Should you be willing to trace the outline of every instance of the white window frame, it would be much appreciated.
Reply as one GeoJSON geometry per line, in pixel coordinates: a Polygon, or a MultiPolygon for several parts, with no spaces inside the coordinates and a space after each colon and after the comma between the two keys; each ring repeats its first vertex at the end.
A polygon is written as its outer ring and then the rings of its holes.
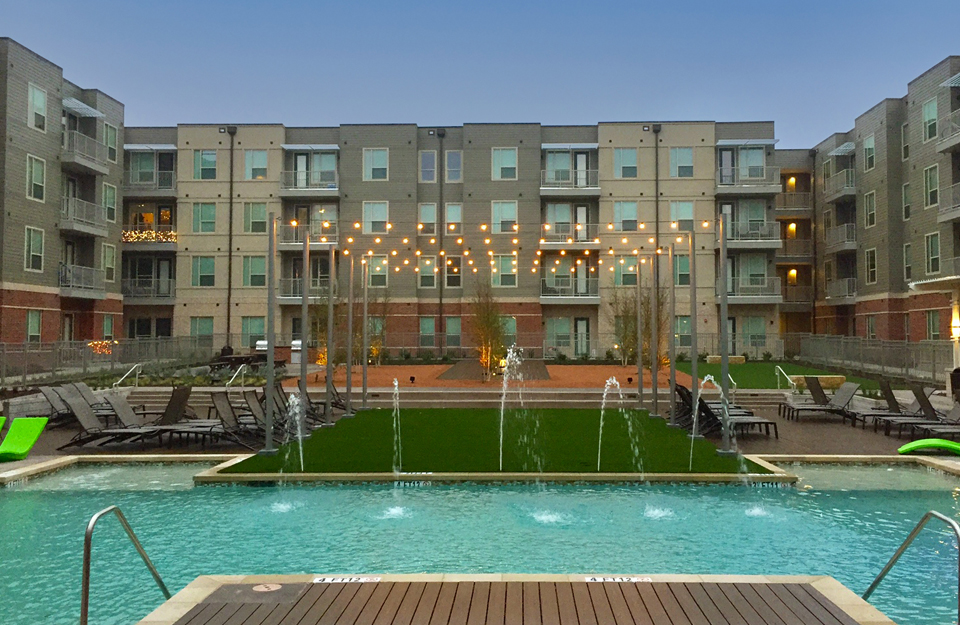
{"type": "Polygon", "coordinates": [[[111,223],[116,223],[117,219],[117,203],[118,191],[117,187],[104,181],[102,194],[106,220],[111,223]],[[108,189],[112,190],[112,206],[108,201],[109,194],[108,189]],[[112,219],[111,216],[111,208],[112,210],[112,219]]]}
{"type": "Polygon", "coordinates": [[[691,282],[691,271],[689,254],[674,254],[674,286],[689,286],[691,282]],[[681,270],[680,259],[686,260],[687,267],[685,272],[681,270]],[[681,276],[686,276],[686,281],[684,282],[680,281],[681,276]]]}
{"type": "Polygon", "coordinates": [[[864,172],[872,171],[876,165],[876,156],[875,135],[872,134],[864,139],[863,148],[864,172]],[[868,141],[870,144],[868,147],[868,141]]]}
{"type": "Polygon", "coordinates": [[[462,346],[462,318],[459,316],[444,316],[444,342],[447,347],[454,347],[458,348],[462,346]],[[455,333],[451,332],[451,326],[452,322],[456,326],[457,332],[455,333]],[[455,340],[451,338],[456,336],[455,340]]]}
{"type": "Polygon", "coordinates": [[[25,328],[25,342],[30,343],[38,343],[42,342],[42,333],[43,311],[35,309],[29,309],[26,311],[25,328]],[[37,334],[31,334],[31,317],[35,314],[36,318],[37,334]]]}
{"type": "Polygon", "coordinates": [[[244,202],[244,228],[243,232],[246,234],[262,234],[267,233],[268,215],[267,206],[267,202],[244,202]],[[263,207],[264,210],[263,219],[254,219],[254,207],[263,207]],[[263,230],[256,230],[252,227],[255,223],[259,224],[263,224],[263,230]]]}
{"type": "Polygon", "coordinates": [[[194,202],[192,205],[191,234],[215,234],[217,231],[216,223],[217,205],[215,202],[194,202]],[[214,206],[214,217],[212,221],[205,221],[203,218],[203,206],[214,206]],[[213,223],[213,229],[208,231],[203,230],[203,223],[213,223]],[[194,217],[199,209],[199,220],[194,217]]]}
{"type": "Polygon", "coordinates": [[[363,169],[362,176],[362,181],[383,182],[390,181],[390,149],[386,147],[372,147],[363,149],[362,160],[362,165],[363,169]],[[367,166],[368,158],[372,158],[374,152],[378,152],[382,151],[386,153],[386,173],[384,178],[373,178],[373,165],[372,161],[370,162],[369,175],[367,166]]]}
{"type": "Polygon", "coordinates": [[[241,264],[242,274],[242,286],[246,288],[263,288],[267,286],[267,260],[265,256],[261,255],[244,255],[241,264]],[[263,273],[253,273],[253,263],[255,259],[263,259],[263,273]],[[263,284],[253,284],[253,276],[263,276],[263,284]]]}
{"type": "Polygon", "coordinates": [[[461,235],[463,231],[463,204],[460,202],[447,202],[444,207],[444,216],[446,233],[452,235],[461,235]],[[458,207],[459,215],[457,220],[451,220],[450,215],[450,208],[453,206],[458,207]],[[451,224],[456,227],[451,228],[451,224]]]}
{"type": "Polygon", "coordinates": [[[925,235],[925,247],[924,251],[925,257],[925,271],[926,275],[939,275],[942,269],[940,260],[942,251],[940,247],[940,232],[933,232],[925,235]],[[937,256],[931,256],[930,251],[930,241],[935,237],[937,241],[937,256]],[[932,261],[936,258],[936,271],[931,271],[932,261]]]}
{"type": "Polygon", "coordinates": [[[101,266],[104,273],[105,282],[112,283],[116,281],[117,249],[115,245],[106,243],[103,243],[101,247],[101,266]],[[107,262],[108,258],[108,250],[112,250],[112,266],[107,262]],[[112,277],[108,277],[111,275],[108,270],[112,271],[112,277]]]}
{"type": "Polygon", "coordinates": [[[821,165],[821,189],[824,190],[826,189],[826,183],[829,178],[833,175],[833,166],[832,159],[828,158],[823,161],[821,165]]]}
{"type": "Polygon", "coordinates": [[[216,257],[208,254],[191,256],[191,288],[216,288],[216,257]],[[201,273],[202,264],[201,261],[206,258],[213,259],[213,272],[208,274],[201,273]],[[213,283],[208,285],[202,284],[202,276],[213,275],[213,283]],[[194,267],[196,267],[196,271],[194,275],[194,267]]]}
{"type": "Polygon", "coordinates": [[[614,149],[614,179],[637,179],[639,176],[639,149],[635,147],[618,147],[614,149]],[[624,166],[622,156],[624,152],[632,152],[634,156],[634,163],[633,168],[636,170],[632,176],[627,176],[623,175],[623,168],[624,166]]]}
{"type": "Polygon", "coordinates": [[[499,221],[497,218],[496,209],[497,205],[501,205],[512,204],[514,209],[514,218],[513,223],[516,227],[519,223],[519,206],[517,200],[495,200],[491,202],[491,232],[494,234],[512,234],[518,231],[512,227],[506,230],[502,230],[503,221],[501,213],[499,221]]]}
{"type": "Polygon", "coordinates": [[[46,203],[46,180],[47,164],[46,160],[28,153],[27,158],[26,187],[26,195],[27,199],[37,202],[46,203]],[[42,188],[43,198],[37,198],[33,196],[33,162],[39,162],[43,169],[43,177],[42,188]]]}
{"type": "Polygon", "coordinates": [[[876,248],[871,248],[864,251],[864,259],[866,284],[870,285],[877,284],[878,278],[878,273],[877,252],[876,248]],[[872,269],[871,266],[871,257],[872,259],[872,269]]]}
{"type": "Polygon", "coordinates": [[[445,288],[462,288],[463,282],[463,265],[462,256],[458,255],[444,255],[443,270],[444,282],[445,288]],[[458,284],[450,284],[450,278],[455,277],[458,284]],[[456,272],[451,270],[454,260],[456,261],[456,272]]]}
{"type": "Polygon", "coordinates": [[[437,346],[436,343],[437,332],[436,327],[436,317],[431,315],[422,315],[418,317],[418,347],[423,348],[433,348],[437,346]],[[424,333],[425,326],[429,326],[430,330],[424,333]]]}
{"type": "Polygon", "coordinates": [[[868,229],[876,226],[877,222],[876,199],[876,195],[875,191],[871,191],[864,194],[863,198],[864,208],[864,228],[868,229]],[[870,210],[870,206],[872,206],[872,210],[870,210]]]}
{"type": "Polygon", "coordinates": [[[669,156],[670,162],[670,178],[693,178],[696,172],[694,154],[694,148],[691,146],[676,146],[670,148],[669,156]],[[679,155],[679,150],[690,150],[690,165],[681,165],[675,155],[679,155]],[[686,167],[690,167],[691,171],[689,176],[681,176],[679,169],[681,166],[686,167]]]}
{"type": "Polygon", "coordinates": [[[875,315],[868,315],[865,317],[865,321],[866,339],[876,339],[876,324],[875,326],[876,319],[875,315]]]}
{"type": "Polygon", "coordinates": [[[912,282],[912,243],[905,243],[903,246],[903,276],[905,282],[912,282]]]}
{"type": "Polygon", "coordinates": [[[614,286],[619,287],[635,287],[639,278],[639,260],[636,256],[630,255],[619,255],[614,258],[614,286]],[[632,282],[624,283],[623,277],[626,275],[633,276],[632,282]]]}
{"type": "Polygon", "coordinates": [[[390,212],[389,201],[364,201],[362,205],[362,230],[363,234],[387,234],[389,231],[389,214],[390,212]],[[374,205],[372,204],[383,205],[386,207],[386,213],[384,223],[384,227],[382,231],[373,229],[373,221],[368,222],[367,215],[368,205],[374,205]]]}
{"type": "Polygon", "coordinates": [[[107,158],[109,162],[116,163],[120,154],[119,145],[119,130],[117,126],[104,122],[104,143],[107,148],[107,158]],[[113,130],[113,146],[110,145],[108,129],[113,130]],[[111,160],[110,156],[111,147],[112,148],[114,156],[111,160]]]}
{"type": "Polygon", "coordinates": [[[491,180],[496,181],[514,181],[518,180],[519,172],[519,152],[517,147],[491,147],[491,180]],[[513,177],[502,177],[504,167],[501,165],[499,172],[495,170],[495,156],[498,151],[511,151],[515,154],[514,163],[515,161],[513,177]]]}
{"type": "Polygon", "coordinates": [[[28,83],[28,113],[27,126],[45,134],[49,119],[47,112],[48,92],[44,89],[32,83],[28,83]],[[34,90],[43,93],[44,99],[43,115],[44,123],[44,128],[38,128],[35,124],[34,97],[34,90]]]}
{"type": "Polygon", "coordinates": [[[437,183],[438,179],[438,158],[436,150],[420,150],[418,153],[418,170],[419,182],[425,184],[437,183]],[[431,154],[433,158],[432,179],[426,179],[423,172],[431,170],[425,170],[423,160],[425,155],[431,154]]]}
{"type": "Polygon", "coordinates": [[[26,272],[37,273],[43,273],[45,262],[45,230],[43,229],[30,226],[25,226],[24,269],[26,272]],[[31,231],[40,233],[41,248],[39,253],[40,259],[40,269],[31,268],[30,257],[37,254],[31,249],[30,236],[31,231]]]}
{"type": "Polygon", "coordinates": [[[463,150],[445,150],[445,160],[444,175],[446,183],[463,183],[463,150]],[[460,164],[459,168],[450,168],[449,161],[450,155],[455,153],[460,155],[460,164]],[[457,178],[451,177],[450,172],[452,171],[460,172],[457,178]]]}
{"type": "Polygon", "coordinates": [[[939,164],[935,164],[928,167],[923,170],[924,196],[924,209],[930,208],[939,205],[939,164]],[[928,172],[935,171],[936,175],[936,185],[933,189],[928,188],[928,172]],[[936,201],[930,203],[931,192],[936,193],[936,201]]]}
{"type": "Polygon", "coordinates": [[[910,200],[910,182],[903,184],[901,188],[902,216],[903,220],[906,221],[910,219],[912,215],[912,204],[910,200]]]}
{"type": "Polygon", "coordinates": [[[102,320],[102,339],[112,341],[115,337],[115,322],[114,315],[110,314],[104,314],[102,320]],[[109,324],[109,333],[106,329],[109,324]]]}
{"type": "Polygon", "coordinates": [[[508,254],[496,254],[491,257],[491,286],[495,288],[517,288],[519,280],[518,279],[519,272],[517,266],[512,263],[516,260],[515,256],[508,254]],[[502,270],[503,259],[509,259],[511,269],[511,273],[505,274],[502,270]],[[503,284],[503,276],[508,275],[513,276],[513,284],[503,284]]]}
{"type": "Polygon", "coordinates": [[[219,160],[217,150],[213,149],[194,149],[194,180],[199,181],[203,181],[216,180],[218,175],[218,162],[219,160]],[[204,153],[213,153],[213,178],[203,178],[203,172],[206,169],[212,169],[209,167],[205,168],[203,165],[203,157],[204,153]]]}
{"type": "Polygon", "coordinates": [[[214,317],[210,316],[190,316],[190,336],[196,337],[207,336],[212,336],[214,328],[214,317]],[[201,323],[206,326],[209,321],[209,328],[210,332],[200,332],[205,328],[201,328],[201,323]]]}
{"type": "Polygon", "coordinates": [[[264,181],[268,179],[269,175],[269,152],[265,149],[248,149],[244,151],[244,181],[264,181]],[[261,154],[263,155],[264,161],[262,167],[256,167],[256,163],[252,162],[254,158],[261,154]],[[263,177],[257,177],[254,172],[261,169],[263,170],[263,177]]]}
{"type": "Polygon", "coordinates": [[[909,159],[910,144],[909,143],[909,123],[904,123],[901,127],[901,160],[905,161],[909,159]]]}
{"type": "Polygon", "coordinates": [[[430,256],[422,255],[417,257],[417,285],[418,289],[433,289],[437,288],[438,276],[436,256],[430,256]],[[424,284],[424,277],[429,277],[432,284],[424,284]]]}
{"type": "Polygon", "coordinates": [[[941,315],[940,310],[926,310],[925,314],[926,336],[927,340],[938,340],[940,337],[940,327],[941,315]]]}
{"type": "Polygon", "coordinates": [[[634,232],[639,231],[639,202],[628,200],[622,201],[614,201],[614,214],[613,218],[614,230],[616,232],[634,232]],[[623,225],[624,221],[622,211],[623,205],[627,204],[632,204],[636,210],[634,220],[625,220],[628,221],[636,221],[636,227],[631,229],[624,229],[623,225]],[[619,220],[617,213],[618,205],[620,205],[620,211],[619,220]]]}
{"type": "Polygon", "coordinates": [[[938,118],[938,106],[937,97],[933,97],[922,103],[921,108],[922,132],[923,139],[922,143],[926,143],[932,140],[937,140],[939,131],[938,118]],[[925,116],[925,108],[932,102],[934,105],[934,115],[932,119],[928,120],[925,116]],[[929,130],[932,125],[933,131],[932,136],[930,136],[929,130]]]}
{"type": "Polygon", "coordinates": [[[438,225],[438,205],[434,202],[425,202],[418,204],[418,235],[423,236],[436,236],[438,232],[437,223],[438,225]],[[434,214],[432,220],[425,220],[423,212],[426,206],[432,206],[434,214]]]}
{"type": "Polygon", "coordinates": [[[368,263],[367,272],[367,280],[369,288],[389,288],[389,257],[385,254],[382,255],[369,255],[364,257],[368,263]],[[384,277],[383,284],[373,284],[373,278],[382,276],[384,277]],[[378,271],[373,271],[373,267],[383,267],[383,274],[378,271]]]}

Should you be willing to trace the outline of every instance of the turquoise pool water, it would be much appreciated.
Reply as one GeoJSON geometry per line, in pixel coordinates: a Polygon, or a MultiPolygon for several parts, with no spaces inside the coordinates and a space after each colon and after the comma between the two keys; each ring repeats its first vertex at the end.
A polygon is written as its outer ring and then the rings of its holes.
{"type": "MultiPolygon", "coordinates": [[[[79,467],[0,490],[0,612],[4,624],[75,624],[78,616],[83,530],[91,514],[113,503],[121,507],[172,590],[178,590],[201,574],[422,572],[828,574],[861,593],[924,512],[932,508],[960,519],[958,479],[917,468],[796,466],[804,481],[802,488],[747,488],[739,486],[565,485],[473,485],[397,488],[390,485],[255,487],[191,487],[197,465],[79,467]]],[[[871,600],[901,625],[939,625],[956,622],[956,550],[952,536],[931,525],[871,600]]],[[[161,603],[162,598],[114,519],[105,519],[95,536],[90,623],[131,625],[161,603]]]]}

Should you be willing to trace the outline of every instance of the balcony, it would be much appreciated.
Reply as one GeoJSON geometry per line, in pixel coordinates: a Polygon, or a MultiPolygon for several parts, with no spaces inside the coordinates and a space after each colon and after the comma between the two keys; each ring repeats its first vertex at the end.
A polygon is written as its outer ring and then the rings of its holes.
{"type": "Polygon", "coordinates": [[[925,291],[941,291],[960,287],[960,256],[951,258],[940,258],[935,265],[936,272],[926,272],[923,266],[914,268],[913,275],[917,275],[924,271],[923,275],[909,284],[910,290],[925,291]]]}
{"type": "Polygon", "coordinates": [[[782,192],[776,195],[775,205],[776,218],[810,217],[813,209],[813,194],[809,192],[782,192]]]}
{"type": "Polygon", "coordinates": [[[827,202],[837,202],[843,200],[847,200],[854,199],[856,195],[856,171],[852,168],[843,170],[826,179],[824,189],[824,200],[827,202]]]}
{"type": "Polygon", "coordinates": [[[814,299],[814,289],[812,285],[784,285],[782,292],[781,312],[801,312],[808,311],[812,308],[814,299]]]}
{"type": "Polygon", "coordinates": [[[783,263],[802,262],[809,263],[813,261],[813,239],[793,238],[795,239],[783,239],[783,246],[777,253],[776,259],[778,263],[783,263]]]}
{"type": "Polygon", "coordinates": [[[566,197],[600,197],[599,170],[571,169],[551,169],[541,171],[541,179],[540,192],[541,196],[566,197]]]}
{"type": "Polygon", "coordinates": [[[938,223],[960,221],[960,183],[940,189],[938,216],[938,223]]]}
{"type": "Polygon", "coordinates": [[[599,286],[599,279],[595,277],[585,277],[581,275],[569,274],[571,275],[553,275],[541,279],[540,304],[562,304],[569,305],[573,304],[596,305],[600,303],[599,286]]]}
{"type": "MultiPolygon", "coordinates": [[[[290,305],[296,304],[298,305],[302,302],[303,290],[303,280],[300,278],[282,278],[278,282],[277,300],[279,304],[290,305]]],[[[308,298],[326,298],[328,294],[328,290],[330,282],[329,277],[326,276],[310,279],[310,288],[308,294],[308,298]]]]}
{"type": "Polygon", "coordinates": [[[107,237],[109,225],[107,219],[107,213],[105,207],[73,197],[64,197],[62,200],[60,230],[96,237],[107,237]]]}
{"type": "Polygon", "coordinates": [[[716,172],[716,194],[721,196],[738,195],[774,195],[782,191],[779,167],[756,165],[758,166],[719,167],[716,172]]]}
{"type": "Polygon", "coordinates": [[[832,305],[850,305],[855,303],[857,292],[857,278],[840,278],[826,283],[826,303],[832,305]]]}
{"type": "Polygon", "coordinates": [[[156,171],[152,170],[142,171],[136,171],[126,170],[124,174],[124,194],[126,198],[177,198],[176,183],[176,173],[172,171],[156,171]]]}
{"type": "Polygon", "coordinates": [[[161,225],[143,224],[141,225],[125,225],[122,234],[121,240],[125,250],[140,251],[177,252],[177,233],[173,225],[161,225]]]}
{"type": "Polygon", "coordinates": [[[857,247],[856,224],[849,223],[830,228],[826,231],[825,242],[825,252],[829,254],[846,251],[856,251],[857,247]]]}
{"type": "Polygon", "coordinates": [[[306,225],[299,225],[279,224],[277,231],[277,251],[302,251],[305,236],[309,233],[311,249],[318,247],[326,249],[330,246],[336,246],[338,241],[338,223],[334,221],[325,221],[321,223],[306,225]]]}
{"type": "MultiPolygon", "coordinates": [[[[766,277],[746,276],[741,278],[733,277],[726,290],[728,304],[749,304],[753,305],[778,304],[782,302],[781,279],[777,277],[766,277]]],[[[717,297],[721,296],[724,290],[722,282],[717,282],[717,297]]]]}
{"type": "Polygon", "coordinates": [[[780,222],[731,222],[729,226],[727,241],[728,248],[733,249],[779,249],[782,244],[780,237],[780,222]]]}
{"type": "Polygon", "coordinates": [[[541,225],[540,245],[541,249],[600,249],[599,230],[599,224],[595,224],[564,222],[555,222],[553,223],[545,223],[541,225]]]}
{"type": "Polygon", "coordinates": [[[95,175],[105,175],[110,171],[107,159],[107,146],[95,138],[82,134],[77,130],[65,131],[62,158],[62,164],[64,168],[84,174],[95,175]]]}
{"type": "Polygon", "coordinates": [[[175,280],[171,279],[145,278],[128,278],[121,281],[121,291],[124,296],[124,305],[173,305],[175,296],[175,280]]]}
{"type": "Polygon", "coordinates": [[[939,130],[939,136],[936,148],[939,153],[954,152],[960,151],[960,109],[958,109],[938,121],[939,130]]]}
{"type": "Polygon", "coordinates": [[[280,196],[288,198],[337,198],[340,194],[338,171],[282,171],[280,182],[280,196]]]}
{"type": "Polygon", "coordinates": [[[61,264],[59,268],[59,275],[60,297],[95,299],[105,299],[105,270],[77,265],[67,265],[61,264]]]}

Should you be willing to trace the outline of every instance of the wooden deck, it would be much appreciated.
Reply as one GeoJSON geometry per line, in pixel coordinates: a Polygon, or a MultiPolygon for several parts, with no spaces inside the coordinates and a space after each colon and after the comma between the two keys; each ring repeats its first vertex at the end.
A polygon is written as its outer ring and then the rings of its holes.
{"type": "Polygon", "coordinates": [[[859,625],[851,616],[809,583],[726,583],[680,582],[449,581],[373,581],[358,583],[223,584],[176,621],[176,625],[540,625],[859,625]]]}

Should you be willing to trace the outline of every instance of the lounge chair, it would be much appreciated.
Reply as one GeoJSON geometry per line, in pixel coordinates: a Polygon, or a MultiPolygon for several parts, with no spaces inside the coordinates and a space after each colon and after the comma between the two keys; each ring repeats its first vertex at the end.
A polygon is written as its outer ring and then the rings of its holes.
{"type": "MultiPolygon", "coordinates": [[[[39,438],[48,421],[48,417],[22,417],[13,419],[9,429],[0,446],[0,462],[21,460],[25,459],[39,438]]],[[[0,417],[0,429],[4,426],[0,417]]]]}
{"type": "Polygon", "coordinates": [[[57,449],[61,450],[72,446],[80,446],[90,444],[97,446],[114,442],[130,442],[153,436],[159,436],[159,429],[154,427],[108,428],[102,423],[92,409],[83,399],[74,387],[61,387],[57,392],[80,424],[83,430],[67,443],[57,449]]]}
{"type": "Polygon", "coordinates": [[[898,437],[905,426],[916,423],[937,423],[941,417],[929,402],[929,397],[936,389],[932,387],[922,388],[916,386],[911,389],[915,396],[914,401],[899,413],[884,412],[870,413],[858,413],[856,419],[862,419],[865,425],[867,419],[872,418],[875,432],[879,429],[880,425],[884,424],[884,433],[889,436],[893,425],[897,425],[899,430],[898,437]],[[923,403],[916,397],[919,393],[923,398],[923,403]]]}
{"type": "Polygon", "coordinates": [[[960,404],[954,403],[953,407],[943,418],[939,423],[907,423],[900,425],[900,429],[898,432],[898,439],[902,431],[905,426],[911,428],[911,433],[913,438],[924,438],[931,437],[956,439],[960,432],[960,404]]]}
{"type": "MultiPolygon", "coordinates": [[[[260,403],[260,396],[256,390],[250,389],[244,391],[243,395],[247,406],[251,414],[260,428],[266,433],[266,415],[264,405],[260,403]]],[[[281,444],[284,440],[286,432],[286,428],[284,422],[274,409],[273,438],[276,443],[281,444]]]]}
{"type": "Polygon", "coordinates": [[[112,408],[123,427],[127,429],[146,429],[155,430],[159,443],[163,434],[168,434],[170,443],[175,434],[184,437],[195,436],[201,443],[205,447],[207,437],[215,438],[219,436],[219,423],[214,421],[189,424],[185,423],[166,425],[160,425],[151,421],[150,416],[160,414],[147,412],[137,413],[122,394],[111,393],[106,396],[107,403],[112,408]]]}
{"type": "Polygon", "coordinates": [[[78,382],[71,385],[74,386],[83,398],[95,411],[100,410],[110,411],[109,405],[106,400],[97,397],[87,384],[83,382],[78,382]]]}
{"type": "Polygon", "coordinates": [[[51,424],[62,424],[69,421],[69,418],[74,415],[68,406],[52,387],[46,386],[42,386],[38,388],[40,392],[50,405],[50,410],[49,415],[51,424]]]}
{"type": "Polygon", "coordinates": [[[799,419],[800,415],[806,412],[815,413],[840,415],[844,421],[852,415],[848,407],[859,388],[859,383],[846,382],[838,389],[832,397],[828,399],[819,384],[819,379],[814,386],[809,386],[816,403],[809,405],[798,405],[793,407],[788,418],[799,419]],[[813,390],[817,388],[819,392],[813,390]]]}
{"type": "MultiPolygon", "coordinates": [[[[775,436],[779,438],[777,422],[757,416],[741,414],[729,414],[728,418],[731,429],[743,432],[755,427],[759,429],[763,428],[769,437],[771,425],[775,436]]],[[[719,410],[716,410],[700,397],[699,404],[699,433],[707,433],[715,431],[721,431],[723,422],[719,410]]]]}
{"type": "Polygon", "coordinates": [[[215,410],[220,419],[224,434],[235,442],[252,450],[254,448],[248,441],[252,442],[259,439],[264,434],[253,420],[253,416],[248,413],[238,415],[231,403],[226,391],[212,391],[210,395],[215,410]]]}
{"type": "Polygon", "coordinates": [[[801,401],[788,401],[779,405],[778,414],[787,419],[792,419],[796,418],[796,410],[804,408],[809,408],[815,406],[830,406],[830,401],[819,382],[819,378],[815,376],[804,376],[805,385],[810,394],[810,398],[803,397],[801,401]]]}

